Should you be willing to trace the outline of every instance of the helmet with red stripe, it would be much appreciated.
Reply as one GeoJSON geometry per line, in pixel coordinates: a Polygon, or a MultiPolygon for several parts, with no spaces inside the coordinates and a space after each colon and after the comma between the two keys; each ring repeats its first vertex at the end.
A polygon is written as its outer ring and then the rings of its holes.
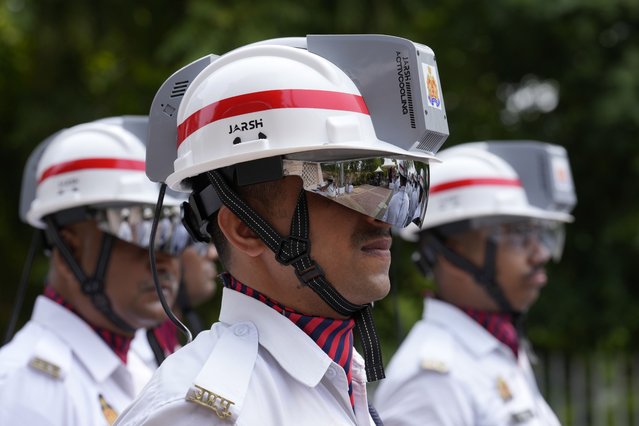
{"type": "MultiPolygon", "coordinates": [[[[23,181],[21,215],[24,220],[36,228],[46,228],[44,217],[81,208],[89,208],[91,217],[99,221],[101,229],[119,238],[143,247],[148,247],[148,230],[159,191],[158,185],[150,181],[145,174],[145,142],[148,117],[127,116],[110,118],[78,125],[61,131],[45,141],[34,153],[27,166],[23,181]],[[123,226],[128,226],[131,230],[124,233],[123,226]]],[[[169,242],[177,228],[183,234],[179,218],[179,201],[172,197],[166,197],[164,214],[172,224],[163,228],[164,235],[157,235],[160,240],[168,243],[159,248],[166,251],[180,251],[189,240],[185,236],[178,241],[169,242]]]]}
{"type": "Polygon", "coordinates": [[[138,137],[119,126],[102,123],[86,123],[69,128],[57,134],[55,138],[49,142],[38,163],[36,173],[37,185],[35,197],[26,215],[29,224],[43,229],[44,225],[42,218],[48,214],[83,205],[104,205],[142,203],[153,206],[157,200],[158,187],[145,176],[145,145],[138,137]]]}
{"type": "Polygon", "coordinates": [[[178,128],[178,150],[173,172],[165,181],[173,189],[188,189],[186,179],[214,169],[268,157],[287,156],[309,161],[330,161],[389,156],[410,158],[426,162],[435,158],[432,152],[416,148],[408,150],[378,139],[366,104],[357,87],[344,71],[325,58],[302,49],[285,46],[264,45],[243,47],[224,55],[205,68],[190,84],[180,104],[177,116],[178,128]]]}
{"type": "MultiPolygon", "coordinates": [[[[565,149],[559,146],[544,143],[519,141],[469,143],[460,145],[441,151],[439,156],[444,162],[432,165],[429,203],[422,230],[434,228],[466,220],[478,220],[482,218],[515,217],[564,222],[572,222],[574,218],[569,212],[574,206],[575,198],[570,169],[565,149]]],[[[400,232],[404,238],[415,241],[420,228],[416,226],[411,226],[400,232]]]]}

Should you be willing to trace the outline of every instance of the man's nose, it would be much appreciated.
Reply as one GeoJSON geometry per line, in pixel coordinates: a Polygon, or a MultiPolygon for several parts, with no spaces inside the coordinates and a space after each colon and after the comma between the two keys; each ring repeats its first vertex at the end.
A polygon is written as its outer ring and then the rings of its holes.
{"type": "Polygon", "coordinates": [[[542,241],[539,236],[531,237],[530,247],[531,251],[530,259],[533,264],[545,264],[550,260],[551,256],[551,251],[547,244],[542,241]]]}

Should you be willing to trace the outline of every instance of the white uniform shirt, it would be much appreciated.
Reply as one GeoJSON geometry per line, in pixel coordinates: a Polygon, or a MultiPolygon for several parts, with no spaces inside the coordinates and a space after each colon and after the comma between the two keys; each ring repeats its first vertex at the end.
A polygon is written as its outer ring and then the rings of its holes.
{"type": "Polygon", "coordinates": [[[129,354],[127,366],[120,359],[88,324],[67,309],[43,296],[39,296],[36,301],[31,319],[8,344],[0,349],[0,425],[52,425],[77,426],[108,425],[107,418],[123,411],[150,378],[152,373],[138,358],[129,354]]]}
{"type": "Polygon", "coordinates": [[[409,210],[408,215],[411,221],[415,217],[415,213],[417,209],[417,205],[419,200],[419,195],[420,191],[418,187],[414,186],[412,190],[410,195],[409,206],[409,210]]]}
{"type": "Polygon", "coordinates": [[[154,353],[149,342],[146,329],[138,329],[131,343],[129,351],[129,356],[131,353],[135,353],[139,359],[153,371],[158,367],[156,358],[154,353]]]}
{"type": "Polygon", "coordinates": [[[508,347],[499,341],[473,319],[455,306],[433,299],[426,299],[423,320],[417,322],[391,361],[387,370],[387,377],[380,385],[375,394],[376,407],[386,426],[401,425],[431,425],[444,426],[559,425],[558,420],[539,392],[526,354],[522,349],[517,359],[508,347]]]}
{"type": "Polygon", "coordinates": [[[402,186],[391,198],[386,212],[383,217],[383,221],[393,225],[401,227],[405,224],[408,217],[409,207],[409,198],[405,191],[406,187],[402,186]]]}
{"type": "Polygon", "coordinates": [[[331,360],[313,340],[291,321],[270,307],[253,298],[231,289],[224,288],[219,322],[214,324],[210,330],[200,333],[195,340],[167,358],[138,398],[118,419],[117,425],[179,425],[184,424],[229,425],[369,425],[373,424],[368,411],[364,365],[360,355],[353,352],[352,381],[355,409],[351,408],[346,375],[343,368],[331,360]]]}

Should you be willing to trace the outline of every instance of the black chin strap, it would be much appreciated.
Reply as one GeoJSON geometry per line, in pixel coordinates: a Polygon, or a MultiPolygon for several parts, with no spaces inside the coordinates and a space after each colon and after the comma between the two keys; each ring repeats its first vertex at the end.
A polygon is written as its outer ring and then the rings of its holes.
{"type": "Polygon", "coordinates": [[[491,298],[495,301],[502,312],[512,314],[513,318],[521,316],[512,307],[496,280],[496,273],[495,269],[496,261],[496,253],[497,245],[491,238],[487,238],[486,245],[484,264],[482,268],[477,266],[467,259],[445,245],[440,237],[429,232],[426,237],[428,245],[443,256],[451,263],[458,268],[465,271],[473,277],[475,281],[485,289],[491,298]]]}
{"type": "Polygon", "coordinates": [[[304,188],[300,192],[291,223],[290,236],[286,238],[282,237],[272,226],[242,200],[228,185],[219,172],[213,171],[207,173],[208,178],[223,204],[242,220],[275,254],[276,261],[284,265],[292,265],[299,280],[303,286],[308,286],[317,294],[335,311],[341,315],[355,318],[355,328],[359,335],[362,344],[366,366],[367,381],[375,381],[385,378],[380,345],[373,321],[371,304],[362,305],[354,304],[345,299],[330,283],[325,277],[321,267],[310,257],[309,224],[308,208],[304,188]]]}
{"type": "Polygon", "coordinates": [[[73,256],[70,250],[61,237],[53,218],[50,216],[44,219],[47,225],[46,234],[49,239],[58,249],[80,284],[82,292],[89,297],[95,308],[99,311],[118,328],[123,331],[129,333],[135,333],[136,329],[129,324],[117,314],[112,308],[111,303],[104,290],[104,280],[112,248],[114,237],[107,233],[103,233],[103,237],[97,265],[94,273],[92,277],[88,277],[73,256]]]}

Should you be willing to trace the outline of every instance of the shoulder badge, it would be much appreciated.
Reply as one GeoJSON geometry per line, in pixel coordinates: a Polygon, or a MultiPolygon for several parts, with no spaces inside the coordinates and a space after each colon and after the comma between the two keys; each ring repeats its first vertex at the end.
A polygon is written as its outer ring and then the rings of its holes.
{"type": "Polygon", "coordinates": [[[241,322],[228,327],[220,336],[199,373],[187,393],[186,400],[211,409],[221,420],[234,421],[241,409],[252,374],[258,351],[258,335],[256,326],[249,322],[241,322]]]}
{"type": "Polygon", "coordinates": [[[62,341],[54,335],[45,333],[40,338],[33,349],[28,364],[29,367],[54,379],[59,380],[64,380],[72,360],[72,353],[70,348],[62,341]]]}
{"type": "Polygon", "coordinates": [[[215,412],[218,417],[223,420],[232,415],[229,409],[235,403],[202,387],[194,384],[194,389],[190,390],[187,395],[187,400],[198,404],[208,408],[215,412]]]}
{"type": "Polygon", "coordinates": [[[496,385],[497,387],[498,392],[501,398],[504,402],[506,402],[510,401],[513,397],[512,393],[508,385],[504,379],[500,376],[498,376],[496,385]]]}
{"type": "Polygon", "coordinates": [[[39,357],[34,357],[30,360],[29,365],[30,367],[43,373],[53,378],[57,379],[61,379],[61,370],[59,366],[49,362],[39,357]]]}
{"type": "Polygon", "coordinates": [[[444,374],[448,373],[449,371],[448,365],[442,361],[438,360],[425,358],[421,362],[421,369],[439,373],[444,374]]]}
{"type": "Polygon", "coordinates": [[[117,413],[105,399],[101,393],[99,396],[99,401],[101,408],[103,414],[106,420],[109,425],[113,425],[118,415],[117,413]]]}

